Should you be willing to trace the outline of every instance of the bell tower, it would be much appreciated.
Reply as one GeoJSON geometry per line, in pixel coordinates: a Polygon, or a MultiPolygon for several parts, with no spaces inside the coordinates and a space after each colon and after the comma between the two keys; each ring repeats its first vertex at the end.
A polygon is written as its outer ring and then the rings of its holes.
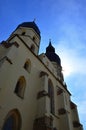
{"type": "Polygon", "coordinates": [[[60,57],[55,53],[55,49],[52,45],[50,40],[49,43],[49,45],[46,49],[46,53],[45,54],[48,58],[53,64],[55,68],[57,73],[57,77],[61,80],[63,80],[63,77],[62,70],[60,57]]]}
{"type": "MultiPolygon", "coordinates": [[[[9,42],[10,40],[12,43],[11,39],[16,35],[21,38],[23,42],[25,42],[26,45],[37,55],[38,55],[40,43],[41,38],[40,33],[40,31],[38,27],[35,23],[34,21],[32,22],[24,22],[18,25],[16,29],[15,30],[8,39],[7,41],[9,42]]],[[[14,40],[13,42],[15,42],[14,40]]]]}

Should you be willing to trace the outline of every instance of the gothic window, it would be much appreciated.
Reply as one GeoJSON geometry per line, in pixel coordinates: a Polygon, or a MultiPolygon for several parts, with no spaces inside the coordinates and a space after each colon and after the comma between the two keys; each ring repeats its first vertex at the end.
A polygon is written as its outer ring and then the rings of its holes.
{"type": "Polygon", "coordinates": [[[48,82],[48,91],[50,99],[50,111],[53,115],[55,113],[54,100],[54,88],[52,83],[50,79],[48,82]]]}
{"type": "Polygon", "coordinates": [[[24,76],[21,76],[17,82],[14,92],[16,93],[16,95],[22,98],[24,98],[24,94],[26,85],[26,82],[24,76]]]}
{"type": "Polygon", "coordinates": [[[31,49],[34,53],[35,50],[35,47],[32,43],[31,48],[31,49]]]}
{"type": "Polygon", "coordinates": [[[12,110],[8,113],[8,114],[5,120],[2,130],[20,130],[21,126],[21,117],[19,111],[16,109],[12,110]]]}
{"type": "Polygon", "coordinates": [[[31,70],[31,61],[29,59],[25,62],[24,67],[26,71],[27,69],[27,72],[30,72],[31,70]]]}

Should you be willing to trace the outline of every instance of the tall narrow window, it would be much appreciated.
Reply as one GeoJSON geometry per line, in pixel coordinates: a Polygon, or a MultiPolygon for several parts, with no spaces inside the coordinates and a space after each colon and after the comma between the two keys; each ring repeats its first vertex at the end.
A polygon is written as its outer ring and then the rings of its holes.
{"type": "Polygon", "coordinates": [[[15,89],[15,91],[13,91],[17,94],[16,95],[22,98],[24,98],[24,94],[26,85],[26,83],[25,79],[22,75],[17,82],[15,89]]]}
{"type": "Polygon", "coordinates": [[[12,110],[8,113],[8,115],[7,116],[4,124],[2,130],[20,130],[21,126],[21,117],[19,111],[16,109],[12,110]]]}
{"type": "Polygon", "coordinates": [[[34,35],[33,37],[33,41],[37,40],[36,39],[34,35]]]}
{"type": "Polygon", "coordinates": [[[50,99],[50,111],[52,114],[56,114],[55,113],[54,100],[54,90],[53,85],[50,79],[48,82],[48,91],[50,99]]]}
{"type": "Polygon", "coordinates": [[[35,47],[32,43],[31,48],[31,49],[34,53],[35,50],[35,47]]]}
{"type": "Polygon", "coordinates": [[[26,71],[27,69],[27,72],[30,72],[31,70],[31,61],[29,59],[25,62],[24,67],[26,71]]]}

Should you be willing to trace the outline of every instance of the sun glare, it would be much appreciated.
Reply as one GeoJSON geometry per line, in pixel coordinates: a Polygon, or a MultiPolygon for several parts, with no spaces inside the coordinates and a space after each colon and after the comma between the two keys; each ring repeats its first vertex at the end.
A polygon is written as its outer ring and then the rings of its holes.
{"type": "Polygon", "coordinates": [[[72,68],[68,63],[64,62],[62,65],[63,70],[62,68],[62,70],[65,77],[69,76],[72,72],[73,71],[72,68]]]}

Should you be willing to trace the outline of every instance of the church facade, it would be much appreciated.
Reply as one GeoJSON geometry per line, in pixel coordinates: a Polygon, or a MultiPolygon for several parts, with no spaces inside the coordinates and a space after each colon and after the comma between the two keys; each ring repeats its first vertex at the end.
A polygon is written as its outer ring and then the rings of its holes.
{"type": "Polygon", "coordinates": [[[0,130],[83,130],[83,126],[80,123],[77,109],[77,105],[73,102],[71,100],[71,94],[67,88],[67,86],[64,80],[64,77],[62,73],[61,58],[55,53],[55,49],[52,45],[50,40],[49,45],[46,49],[46,53],[38,54],[39,50],[40,42],[41,38],[40,31],[35,22],[24,22],[18,26],[6,41],[2,41],[2,42],[0,46],[0,130]]]}

